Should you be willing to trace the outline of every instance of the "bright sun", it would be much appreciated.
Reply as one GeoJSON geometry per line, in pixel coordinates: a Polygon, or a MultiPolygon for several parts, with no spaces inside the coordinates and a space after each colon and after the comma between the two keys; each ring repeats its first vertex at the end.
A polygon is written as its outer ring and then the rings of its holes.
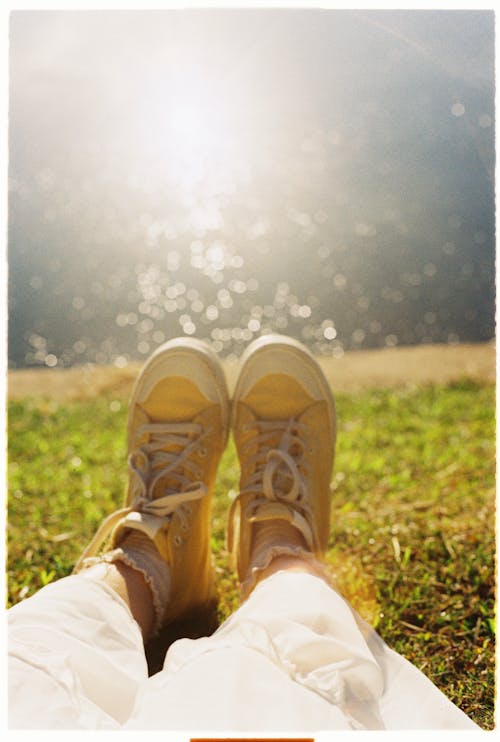
{"type": "Polygon", "coordinates": [[[215,78],[203,70],[183,67],[174,78],[163,80],[158,79],[154,96],[148,96],[142,113],[146,134],[144,144],[158,164],[162,161],[166,177],[175,181],[185,194],[194,197],[202,190],[206,193],[217,189],[219,182],[235,181],[236,170],[240,169],[251,155],[242,137],[242,123],[246,118],[239,99],[225,82],[215,78]]]}
{"type": "Polygon", "coordinates": [[[201,79],[195,80],[183,86],[165,108],[163,114],[165,128],[164,132],[168,140],[168,151],[171,166],[175,168],[180,179],[186,185],[192,185],[201,179],[213,176],[230,165],[230,152],[236,133],[230,123],[226,100],[210,95],[203,85],[201,79]]]}
{"type": "Polygon", "coordinates": [[[179,104],[174,107],[171,113],[170,122],[171,132],[177,143],[184,147],[195,147],[202,143],[204,138],[203,127],[203,112],[201,106],[188,101],[179,104]]]}

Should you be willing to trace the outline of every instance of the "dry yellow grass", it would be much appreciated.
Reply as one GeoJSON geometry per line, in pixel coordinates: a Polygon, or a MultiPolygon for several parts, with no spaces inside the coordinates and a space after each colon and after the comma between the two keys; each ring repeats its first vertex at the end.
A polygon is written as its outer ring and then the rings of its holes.
{"type": "MultiPolygon", "coordinates": [[[[319,358],[320,363],[334,391],[339,392],[352,392],[367,388],[396,387],[429,383],[443,384],[465,377],[481,381],[495,381],[496,356],[494,343],[483,344],[429,345],[349,352],[340,358],[319,358]]],[[[17,399],[27,397],[46,397],[61,401],[92,399],[107,393],[122,397],[127,396],[142,364],[134,363],[122,369],[111,366],[86,365],[67,369],[21,369],[8,371],[8,399],[17,399]]],[[[224,365],[230,389],[233,388],[238,366],[236,362],[225,361],[224,365]]]]}

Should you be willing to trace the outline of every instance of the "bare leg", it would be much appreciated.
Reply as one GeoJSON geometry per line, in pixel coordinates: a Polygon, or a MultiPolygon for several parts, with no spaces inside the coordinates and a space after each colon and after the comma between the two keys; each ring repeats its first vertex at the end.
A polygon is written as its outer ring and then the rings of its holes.
{"type": "MultiPolygon", "coordinates": [[[[305,541],[301,533],[293,526],[285,521],[271,521],[256,524],[253,539],[252,554],[249,566],[249,573],[254,565],[258,563],[267,550],[276,547],[280,547],[293,549],[300,548],[308,551],[305,541]]],[[[256,577],[258,583],[275,573],[284,570],[297,573],[305,573],[320,577],[328,583],[329,581],[322,564],[314,558],[307,559],[298,554],[282,554],[274,557],[268,566],[258,571],[256,577]]]]}
{"type": "Polygon", "coordinates": [[[141,572],[117,560],[117,562],[112,563],[101,562],[80,572],[81,576],[98,581],[102,581],[111,588],[124,600],[141,629],[145,643],[151,635],[155,614],[151,590],[141,572]]]}
{"type": "Polygon", "coordinates": [[[284,570],[290,572],[305,573],[324,578],[324,574],[322,573],[320,564],[316,567],[310,562],[300,557],[290,556],[282,555],[284,556],[279,556],[272,560],[271,564],[258,575],[258,582],[259,582],[277,572],[284,570]]]}

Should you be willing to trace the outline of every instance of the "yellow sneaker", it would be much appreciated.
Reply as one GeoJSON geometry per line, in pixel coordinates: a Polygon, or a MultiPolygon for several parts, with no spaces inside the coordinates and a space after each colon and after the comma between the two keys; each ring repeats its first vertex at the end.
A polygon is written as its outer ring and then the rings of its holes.
{"type": "Polygon", "coordinates": [[[335,408],[331,390],[321,369],[310,353],[298,342],[286,337],[272,335],[261,337],[252,343],[244,354],[233,398],[232,428],[241,468],[240,493],[232,504],[229,517],[228,546],[235,560],[240,582],[248,577],[254,524],[277,519],[285,520],[300,530],[311,556],[320,557],[327,548],[330,516],[330,482],[334,458],[336,431],[335,408]]]}
{"type": "Polygon", "coordinates": [[[128,450],[129,480],[124,507],[111,515],[105,520],[75,567],[76,572],[97,553],[106,541],[111,549],[119,546],[127,534],[137,531],[147,535],[170,570],[170,587],[168,604],[162,616],[162,623],[178,618],[192,608],[209,603],[214,595],[214,586],[210,542],[210,507],[217,468],[227,440],[229,425],[229,402],[224,374],[216,356],[207,345],[195,339],[181,338],[165,343],[150,357],[137,380],[130,401],[128,423],[128,450]]]}

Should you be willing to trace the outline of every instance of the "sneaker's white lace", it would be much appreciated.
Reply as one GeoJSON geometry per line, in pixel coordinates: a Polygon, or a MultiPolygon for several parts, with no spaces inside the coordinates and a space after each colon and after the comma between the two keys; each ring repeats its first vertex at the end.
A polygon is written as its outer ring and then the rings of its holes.
{"type": "Polygon", "coordinates": [[[77,563],[75,571],[84,560],[96,554],[122,518],[131,512],[135,511],[159,517],[169,521],[176,510],[182,527],[186,528],[189,511],[188,503],[203,498],[207,492],[207,487],[200,479],[202,473],[196,463],[189,458],[197,448],[202,456],[206,454],[201,441],[210,432],[193,423],[146,423],[137,430],[137,440],[147,438],[148,442],[140,445],[131,452],[128,459],[130,474],[130,484],[129,505],[115,511],[104,520],[77,563]],[[163,479],[162,494],[157,497],[155,490],[163,479]]]}
{"type": "Polygon", "coordinates": [[[290,516],[289,520],[300,529],[305,538],[309,548],[313,549],[316,541],[312,511],[307,499],[306,468],[304,457],[304,443],[302,436],[307,427],[294,419],[290,421],[257,421],[246,425],[242,431],[251,435],[242,448],[242,453],[246,454],[253,448],[256,452],[248,457],[246,464],[252,471],[238,495],[232,503],[229,514],[228,547],[231,552],[234,547],[234,523],[237,509],[243,496],[252,495],[240,515],[243,522],[254,522],[266,519],[266,509],[272,518],[273,509],[269,507],[269,503],[282,503],[287,506],[290,516]]]}

